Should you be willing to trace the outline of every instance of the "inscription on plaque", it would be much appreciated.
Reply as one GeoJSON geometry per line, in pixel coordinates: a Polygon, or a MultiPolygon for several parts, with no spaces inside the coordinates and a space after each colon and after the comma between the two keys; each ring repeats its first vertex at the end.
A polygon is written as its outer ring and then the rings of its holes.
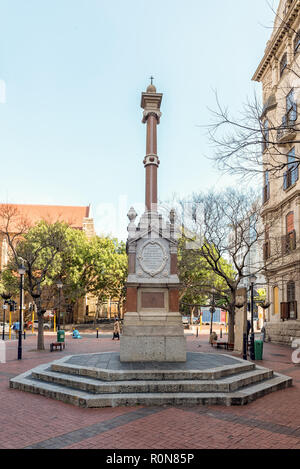
{"type": "Polygon", "coordinates": [[[141,254],[139,257],[141,264],[142,269],[147,273],[153,276],[162,271],[164,268],[167,261],[167,257],[162,247],[159,243],[155,242],[150,242],[143,247],[141,254]]]}
{"type": "Polygon", "coordinates": [[[145,309],[152,308],[164,308],[165,306],[164,293],[160,292],[142,292],[141,297],[141,304],[142,308],[147,308],[145,309]]]}

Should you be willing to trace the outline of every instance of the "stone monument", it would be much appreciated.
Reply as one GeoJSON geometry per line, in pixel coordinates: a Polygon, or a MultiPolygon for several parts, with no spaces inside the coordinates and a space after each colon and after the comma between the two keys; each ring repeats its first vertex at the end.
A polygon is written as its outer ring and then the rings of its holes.
{"type": "Polygon", "coordinates": [[[127,246],[128,260],[127,300],[123,331],[120,344],[120,362],[186,362],[186,340],[184,336],[184,330],[179,309],[179,281],[177,273],[177,240],[175,234],[175,211],[170,212],[169,220],[165,220],[157,209],[157,171],[160,163],[157,153],[157,126],[160,122],[161,115],[160,108],[163,94],[157,93],[152,81],[146,92],[142,93],[141,106],[144,110],[142,123],[147,124],[146,156],[143,161],[146,173],[145,196],[145,211],[136,226],[137,213],[132,207],[128,214],[129,221],[127,246]]]}
{"type": "Polygon", "coordinates": [[[239,305],[244,305],[236,309],[235,314],[235,324],[234,328],[235,336],[234,350],[238,352],[243,353],[243,339],[244,333],[247,333],[247,292],[246,288],[240,288],[237,292],[237,296],[236,300],[239,305]]]}

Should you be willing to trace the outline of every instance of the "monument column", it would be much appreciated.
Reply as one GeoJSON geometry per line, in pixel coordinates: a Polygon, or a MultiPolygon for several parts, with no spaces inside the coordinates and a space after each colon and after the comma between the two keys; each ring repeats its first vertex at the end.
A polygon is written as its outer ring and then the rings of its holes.
{"type": "Polygon", "coordinates": [[[142,93],[141,106],[144,110],[142,123],[147,123],[147,126],[146,155],[143,162],[146,170],[145,181],[145,202],[146,212],[157,212],[157,170],[160,163],[157,153],[157,126],[160,122],[161,113],[160,109],[162,98],[162,94],[157,93],[155,86],[152,84],[148,86],[146,93],[142,93]]]}
{"type": "Polygon", "coordinates": [[[124,325],[120,343],[120,362],[186,362],[186,342],[179,307],[179,290],[180,284],[177,271],[177,239],[175,235],[175,211],[170,211],[170,221],[164,220],[157,210],[157,171],[159,164],[159,159],[157,153],[157,126],[160,122],[161,113],[160,108],[163,95],[156,92],[156,88],[151,82],[146,91],[142,93],[141,106],[144,111],[142,122],[147,125],[146,149],[146,155],[144,159],[145,173],[145,210],[136,225],[137,214],[133,207],[128,212],[129,219],[127,247],[128,261],[127,294],[126,313],[124,319],[124,325]]]}

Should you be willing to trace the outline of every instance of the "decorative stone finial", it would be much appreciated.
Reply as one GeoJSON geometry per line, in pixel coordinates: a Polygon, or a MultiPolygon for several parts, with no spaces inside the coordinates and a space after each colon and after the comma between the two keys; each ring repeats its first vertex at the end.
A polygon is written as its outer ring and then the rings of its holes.
{"type": "Polygon", "coordinates": [[[128,239],[133,238],[135,235],[136,231],[135,220],[137,216],[137,214],[134,208],[132,207],[131,207],[127,215],[130,221],[130,222],[127,228],[128,232],[128,239]]]}
{"type": "Polygon", "coordinates": [[[146,92],[148,93],[152,93],[155,94],[156,92],[156,87],[152,84],[150,84],[147,88],[146,92]]]}
{"type": "Polygon", "coordinates": [[[137,216],[137,214],[134,208],[132,207],[131,207],[127,215],[128,219],[129,217],[130,223],[134,223],[135,220],[137,216]]]}
{"type": "Polygon", "coordinates": [[[169,219],[171,223],[171,225],[174,225],[175,221],[175,210],[173,209],[172,208],[169,215],[169,219]]]}

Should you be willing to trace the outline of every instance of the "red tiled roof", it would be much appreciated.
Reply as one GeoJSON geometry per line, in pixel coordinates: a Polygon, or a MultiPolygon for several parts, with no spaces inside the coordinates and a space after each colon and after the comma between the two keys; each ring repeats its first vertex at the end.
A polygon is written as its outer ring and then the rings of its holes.
{"type": "Polygon", "coordinates": [[[83,218],[89,218],[90,212],[90,206],[64,206],[17,204],[0,204],[0,212],[2,208],[9,207],[17,209],[18,215],[28,221],[31,226],[40,221],[44,220],[50,223],[55,223],[56,221],[67,222],[72,228],[83,229],[83,218]]]}

